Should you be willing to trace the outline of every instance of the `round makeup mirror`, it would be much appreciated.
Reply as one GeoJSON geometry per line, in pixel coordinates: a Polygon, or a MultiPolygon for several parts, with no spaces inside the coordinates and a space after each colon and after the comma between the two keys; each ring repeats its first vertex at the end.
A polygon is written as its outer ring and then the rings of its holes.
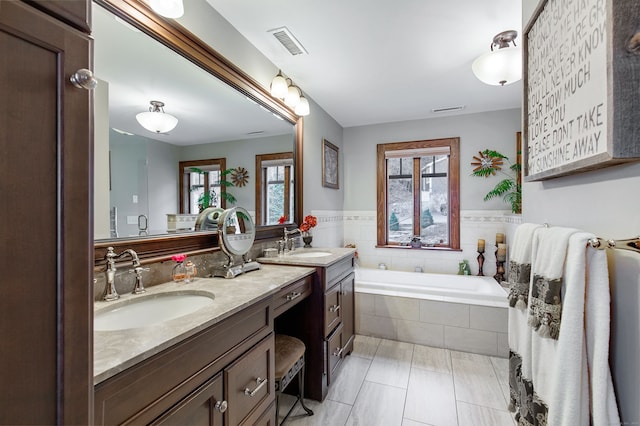
{"type": "Polygon", "coordinates": [[[255,227],[252,219],[247,210],[241,207],[234,207],[224,211],[219,217],[218,222],[218,231],[221,248],[228,256],[235,255],[242,256],[249,252],[253,244],[255,237],[255,227]]]}

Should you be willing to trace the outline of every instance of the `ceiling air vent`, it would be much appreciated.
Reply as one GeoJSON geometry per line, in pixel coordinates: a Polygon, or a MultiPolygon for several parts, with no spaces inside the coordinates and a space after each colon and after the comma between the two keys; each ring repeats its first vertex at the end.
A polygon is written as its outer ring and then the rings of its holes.
{"type": "Polygon", "coordinates": [[[441,113],[458,111],[462,110],[466,107],[463,105],[459,106],[445,107],[440,108],[436,108],[432,109],[432,112],[435,113],[441,113]]]}
{"type": "Polygon", "coordinates": [[[309,54],[306,50],[302,45],[295,37],[288,28],[284,27],[274,29],[267,31],[274,35],[274,36],[290,53],[292,55],[309,54]]]}

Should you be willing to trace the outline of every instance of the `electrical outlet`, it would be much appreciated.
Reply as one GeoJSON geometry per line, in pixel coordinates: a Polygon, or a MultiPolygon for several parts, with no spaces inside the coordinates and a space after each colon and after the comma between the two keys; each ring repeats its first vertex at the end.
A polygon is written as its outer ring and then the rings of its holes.
{"type": "Polygon", "coordinates": [[[138,223],[138,216],[127,216],[127,224],[130,225],[137,225],[138,223]]]}
{"type": "Polygon", "coordinates": [[[134,204],[138,203],[138,197],[137,195],[133,195],[132,197],[132,201],[134,204]]]}

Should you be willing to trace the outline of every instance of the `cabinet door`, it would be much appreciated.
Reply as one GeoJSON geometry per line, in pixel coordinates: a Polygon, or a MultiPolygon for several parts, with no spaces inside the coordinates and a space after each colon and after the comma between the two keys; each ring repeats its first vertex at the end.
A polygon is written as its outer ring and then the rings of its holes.
{"type": "Polygon", "coordinates": [[[342,362],[343,346],[343,327],[341,323],[327,340],[327,352],[326,356],[327,362],[327,369],[328,373],[327,380],[329,387],[335,379],[335,375],[338,367],[342,362]]]}
{"type": "Polygon", "coordinates": [[[355,337],[354,328],[355,319],[354,304],[354,294],[355,274],[352,273],[341,282],[341,307],[342,311],[343,335],[344,348],[343,355],[346,355],[352,351],[353,347],[353,341],[355,337]]]}
{"type": "Polygon", "coordinates": [[[246,353],[224,370],[225,384],[225,393],[228,403],[225,421],[225,425],[240,425],[244,424],[251,425],[269,406],[275,399],[275,390],[274,375],[275,369],[274,346],[274,338],[273,333],[246,353]]]}
{"type": "Polygon", "coordinates": [[[85,32],[90,32],[90,3],[86,0],[33,0],[34,5],[55,17],[85,32]]]}
{"type": "Polygon", "coordinates": [[[325,313],[324,311],[325,325],[325,337],[329,336],[335,327],[341,322],[341,288],[339,283],[327,290],[324,296],[324,305],[325,313]]]}
{"type": "Polygon", "coordinates": [[[3,242],[0,263],[3,282],[0,300],[0,360],[0,424],[88,424],[93,385],[91,341],[92,337],[92,301],[91,295],[93,236],[91,232],[90,195],[93,136],[91,126],[92,105],[90,91],[73,87],[68,78],[78,69],[91,67],[91,44],[89,37],[63,24],[25,3],[16,1],[0,1],[0,87],[0,190],[3,206],[0,215],[0,233],[3,242]]]}
{"type": "Polygon", "coordinates": [[[223,400],[223,382],[222,373],[219,373],[194,392],[171,410],[152,423],[154,425],[189,425],[197,426],[201,425],[220,426],[223,424],[223,413],[227,407],[227,402],[223,400]]]}

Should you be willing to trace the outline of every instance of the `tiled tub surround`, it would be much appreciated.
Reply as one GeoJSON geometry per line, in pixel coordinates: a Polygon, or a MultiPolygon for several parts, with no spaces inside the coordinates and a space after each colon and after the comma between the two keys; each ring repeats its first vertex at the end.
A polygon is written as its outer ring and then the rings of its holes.
{"type": "Polygon", "coordinates": [[[376,268],[379,263],[384,263],[389,269],[403,271],[414,271],[416,267],[420,267],[426,272],[432,273],[455,274],[458,269],[458,264],[464,259],[468,260],[473,275],[478,273],[477,252],[477,239],[485,239],[486,245],[484,272],[485,276],[492,276],[496,273],[495,250],[495,233],[504,233],[508,236],[506,241],[508,246],[511,240],[512,230],[521,221],[521,217],[502,210],[461,210],[460,215],[460,251],[419,249],[407,250],[376,247],[377,226],[376,221],[376,210],[371,211],[343,211],[340,221],[334,220],[335,212],[329,212],[330,217],[325,217],[322,211],[313,211],[318,217],[319,224],[314,233],[314,246],[317,238],[319,246],[330,246],[331,241],[324,241],[324,234],[333,235],[343,231],[344,239],[335,245],[355,244],[358,251],[360,266],[376,268]]]}
{"type": "Polygon", "coordinates": [[[356,268],[356,333],[365,335],[442,348],[500,357],[508,357],[507,324],[507,306],[506,291],[491,278],[487,277],[427,274],[356,268]],[[433,290],[429,290],[429,282],[433,283],[433,290]],[[401,284],[394,287],[393,281],[401,284]]]}
{"type": "Polygon", "coordinates": [[[283,287],[313,273],[314,268],[298,267],[285,267],[274,265],[263,265],[261,269],[231,279],[215,278],[200,278],[187,284],[170,282],[150,287],[145,294],[139,295],[124,294],[117,302],[95,302],[94,312],[116,308],[119,305],[141,298],[169,292],[192,292],[212,294],[214,298],[213,305],[174,319],[145,327],[112,331],[94,331],[94,385],[147,358],[192,335],[275,293],[283,287]]]}

